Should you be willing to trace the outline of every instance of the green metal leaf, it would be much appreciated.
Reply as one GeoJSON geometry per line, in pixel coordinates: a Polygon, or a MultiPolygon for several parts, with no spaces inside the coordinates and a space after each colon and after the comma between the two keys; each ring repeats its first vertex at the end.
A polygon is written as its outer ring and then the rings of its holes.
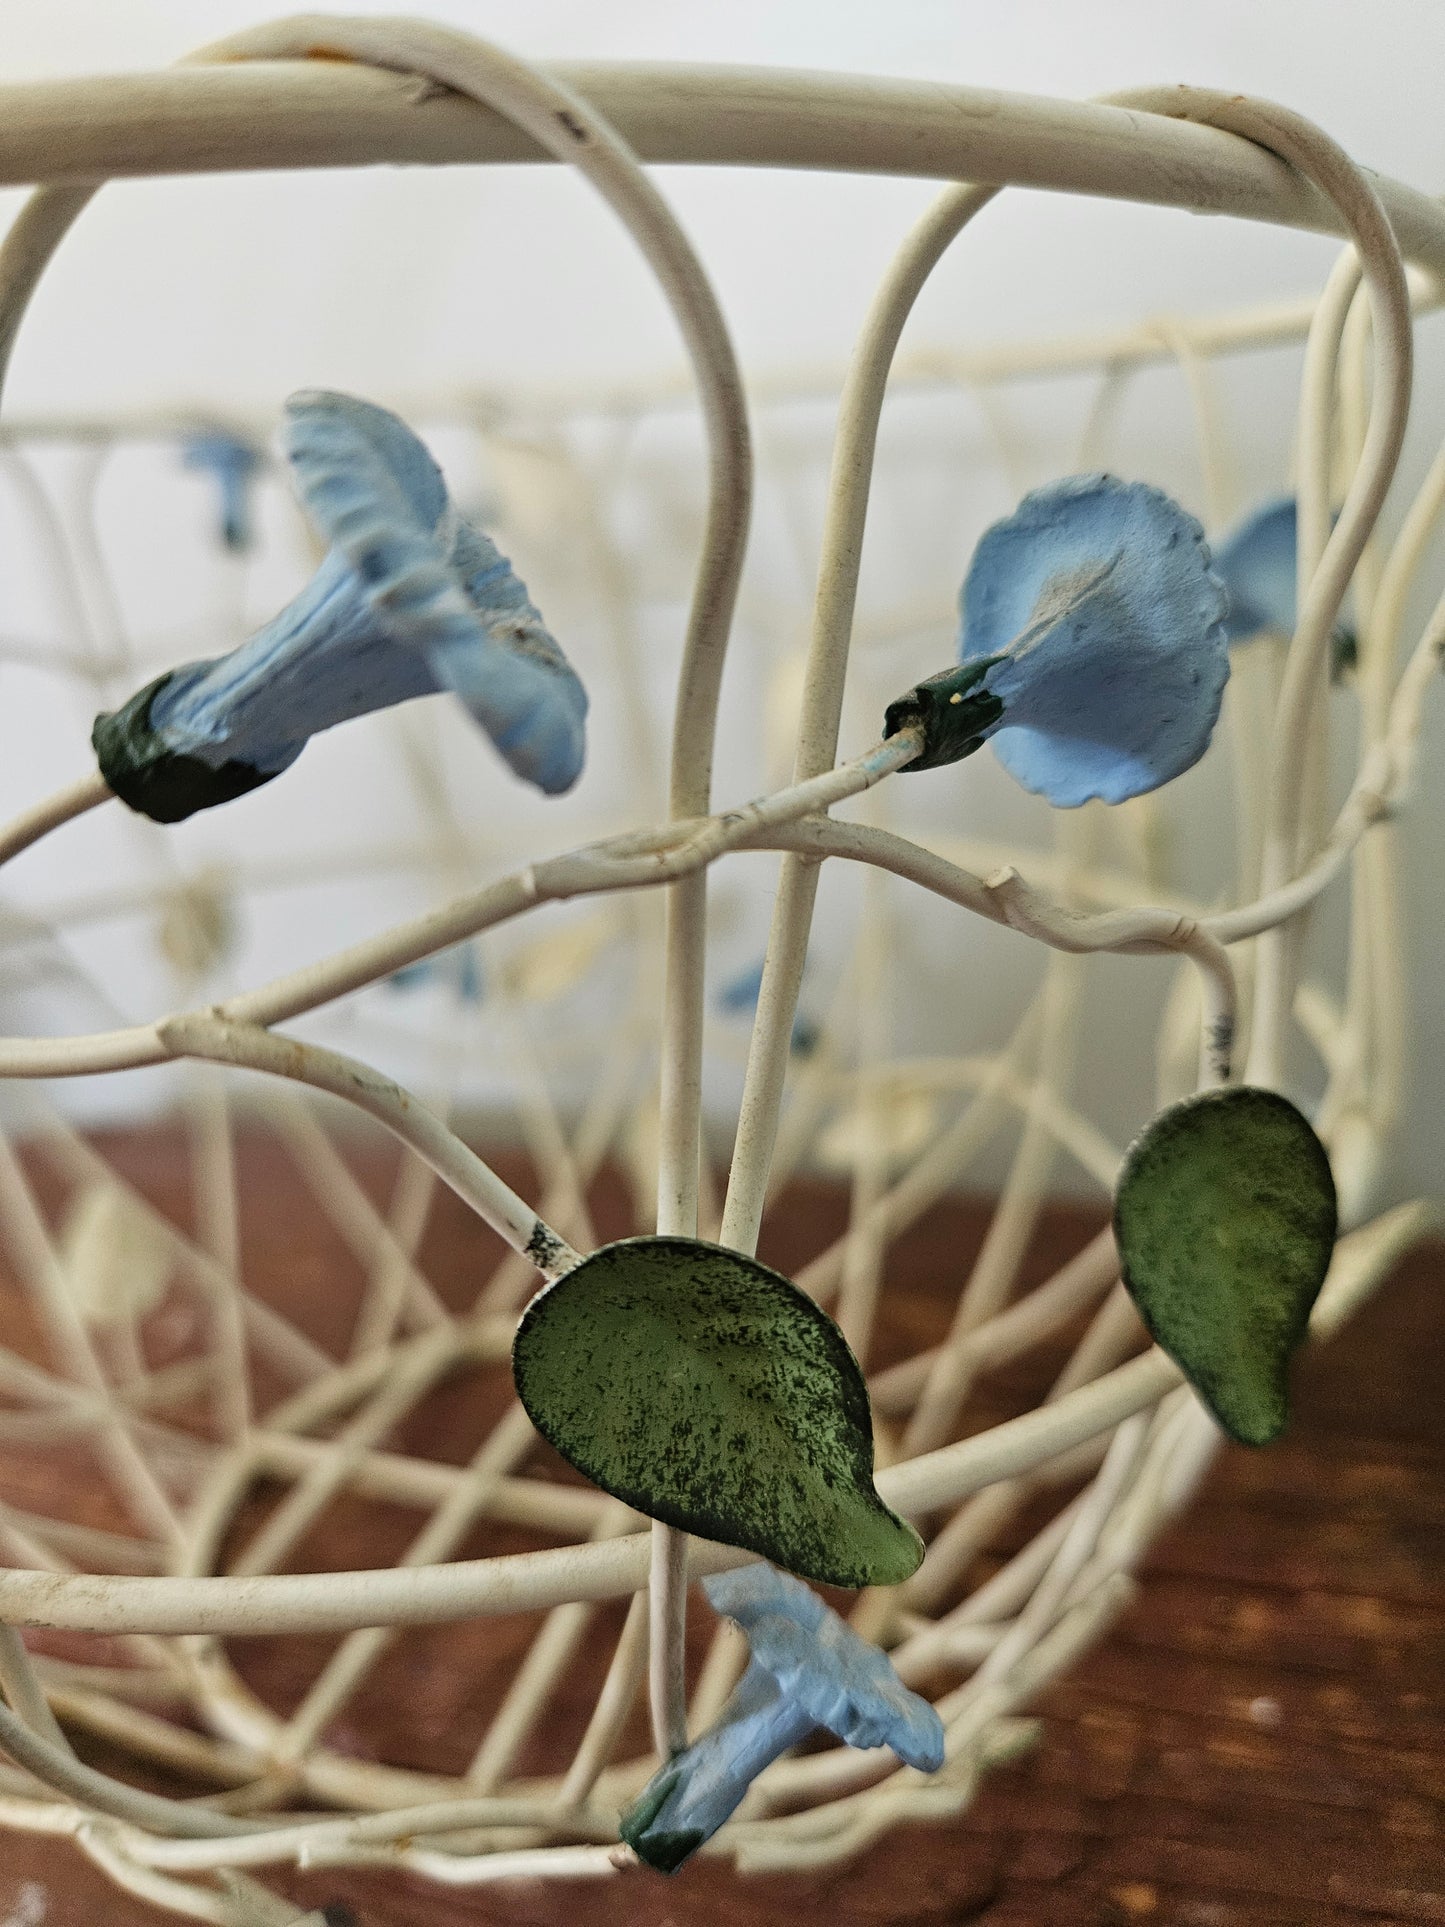
{"type": "Polygon", "coordinates": [[[1172,1356],[1224,1429],[1239,1442],[1257,1445],[1273,1441],[1286,1424],[1288,1360],[1305,1335],[1308,1318],[1329,1266],[1337,1227],[1335,1190],[1326,1152],[1306,1118],[1286,1099],[1267,1090],[1236,1086],[1205,1092],[1161,1112],[1130,1149],[1116,1193],[1115,1229],[1126,1285],[1154,1339],[1172,1356]]]}
{"type": "Polygon", "coordinates": [[[851,1588],[900,1582],[916,1571],[924,1552],[916,1531],[886,1507],[874,1488],[871,1410],[861,1370],[836,1324],[788,1279],[745,1256],[701,1241],[662,1236],[630,1239],[602,1247],[534,1299],[519,1324],[512,1364],[521,1401],[541,1434],[594,1483],[643,1513],[705,1538],[746,1548],[808,1579],[851,1588]]]}

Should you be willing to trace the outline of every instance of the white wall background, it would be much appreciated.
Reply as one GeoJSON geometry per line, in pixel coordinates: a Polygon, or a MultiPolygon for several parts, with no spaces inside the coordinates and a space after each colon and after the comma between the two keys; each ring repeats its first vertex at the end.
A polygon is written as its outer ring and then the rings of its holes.
{"type": "MultiPolygon", "coordinates": [[[[324,384],[375,396],[645,379],[677,367],[675,335],[627,240],[579,182],[546,169],[357,172],[116,184],[87,212],[42,285],[18,347],[6,407],[15,416],[226,406],[272,416],[291,388],[324,384]]],[[[868,71],[1079,97],[1141,83],[1184,80],[1273,96],[1322,122],[1362,161],[1430,191],[1445,184],[1445,13],[1436,0],[1215,1],[1208,8],[1162,0],[1016,0],[1007,9],[942,0],[748,0],[722,8],[667,0],[438,0],[429,11],[536,56],[704,60],[868,71]]],[[[1311,294],[1336,253],[1328,240],[1158,211],[1017,192],[988,211],[927,289],[909,340],[957,345],[1311,294]]],[[[715,277],[747,368],[843,363],[881,269],[934,188],[920,182],[668,168],[660,179],[715,277]]],[[[865,608],[933,597],[940,614],[878,657],[878,677],[899,689],[946,657],[946,599],[979,532],[1026,487],[1068,469],[1094,390],[1077,379],[1018,388],[1005,397],[1009,462],[969,396],[901,402],[891,411],[865,574],[865,608]]],[[[118,456],[97,480],[97,515],[126,628],[148,670],[223,646],[238,609],[259,620],[305,573],[306,549],[276,484],[267,489],[265,565],[238,585],[209,559],[205,499],[168,446],[118,456]]],[[[755,721],[763,658],[796,637],[825,471],[827,412],[810,406],[768,418],[770,456],[727,706],[720,795],[747,795],[765,774],[755,721]]],[[[266,13],[237,0],[8,0],[0,80],[151,67],[266,13]]],[[[382,840],[395,831],[406,788],[365,724],[314,745],[291,777],[245,803],[247,839],[278,851],[382,840]]],[[[1444,1163],[1434,1093],[1445,1070],[1445,1026],[1433,972],[1445,911],[1432,827],[1445,800],[1445,731],[1438,705],[1413,828],[1410,926],[1418,1035],[1412,1121],[1391,1190],[1440,1189],[1444,1163]]],[[[1034,967],[1013,941],[930,911],[920,921],[914,979],[897,987],[898,1043],[999,1033],[1034,967]]],[[[1091,986],[1080,1076],[1088,1108],[1122,1138],[1147,1112],[1149,1045],[1166,972],[1117,962],[1091,986]]],[[[192,871],[232,843],[224,812],[178,831],[164,853],[132,824],[82,825],[13,872],[14,900],[37,908],[178,862],[192,871]]],[[[645,431],[633,453],[623,518],[634,557],[655,568],[648,637],[671,665],[694,501],[647,476],[685,472],[693,449],[685,420],[645,431]]],[[[254,980],[432,899],[431,879],[279,895],[250,907],[238,975],[254,980]]],[[[86,706],[46,676],[0,669],[0,805],[17,808],[85,766],[86,706]]],[[[1222,368],[1220,394],[1238,506],[1286,483],[1298,352],[1279,349],[1222,368]]],[[[617,804],[604,750],[622,729],[615,696],[599,688],[594,769],[563,806],[540,805],[469,767],[474,748],[442,718],[442,738],[498,815],[509,860],[564,845],[617,804]]],[[[105,630],[106,612],[71,608],[19,493],[0,495],[0,633],[43,639],[105,630]]],[[[1161,481],[1202,513],[1201,482],[1177,372],[1143,374],[1130,391],[1110,459],[1123,471],[1161,481]]],[[[510,537],[538,597],[584,669],[604,654],[585,570],[548,532],[545,506],[510,537]]],[[[980,760],[915,806],[921,826],[959,812],[978,833],[1043,841],[1042,814],[980,760]]],[[[155,1009],[155,966],[142,932],[114,921],[77,937],[78,953],[109,978],[117,1013],[79,1015],[89,1025],[155,1009]]],[[[1166,816],[1177,874],[1205,891],[1223,874],[1208,808],[1219,779],[1205,768],[1171,792],[1166,816]]],[[[1418,413],[1392,514],[1444,431],[1445,319],[1423,324],[1418,413]]],[[[763,929],[761,875],[723,918],[726,956],[744,960],[763,929]]],[[[434,445],[473,496],[506,483],[439,421],[434,445]]],[[[37,463],[62,512],[96,478],[63,451],[37,463]]],[[[852,914],[850,885],[837,886],[820,941],[819,982],[852,914]]],[[[871,713],[862,699],[845,741],[861,747],[871,713]]]]}

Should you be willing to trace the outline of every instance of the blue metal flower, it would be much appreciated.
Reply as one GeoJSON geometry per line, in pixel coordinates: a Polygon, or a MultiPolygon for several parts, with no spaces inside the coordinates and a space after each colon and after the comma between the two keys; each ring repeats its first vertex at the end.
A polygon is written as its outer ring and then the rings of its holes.
{"type": "Polygon", "coordinates": [[[889,1746],[901,1761],[925,1772],[937,1772],[944,1760],[944,1729],[935,1708],[903,1685],[885,1654],[853,1633],[806,1585],[766,1564],[752,1564],[705,1579],[703,1588],[715,1610],[737,1621],[748,1637],[751,1661],[716,1724],[662,1767],[621,1820],[621,1836],[650,1866],[672,1873],[732,1815],[753,1780],[769,1763],[822,1727],[858,1749],[889,1746]]]}
{"type": "MultiPolygon", "coordinates": [[[[1291,638],[1296,624],[1297,576],[1297,504],[1291,495],[1267,499],[1242,518],[1214,547],[1213,566],[1226,585],[1229,601],[1227,632],[1231,645],[1248,642],[1264,632],[1291,638]]],[[[1355,662],[1356,638],[1346,625],[1339,625],[1332,634],[1332,662],[1336,674],[1355,662]]]]}
{"type": "Polygon", "coordinates": [[[514,771],[550,795],[567,790],[580,774],[585,752],[586,693],[513,571],[486,535],[457,518],[436,464],[416,436],[390,412],[343,395],[311,390],[289,400],[283,444],[305,506],[331,547],[310,585],[268,625],[227,656],[174,669],[138,693],[120,711],[98,718],[93,736],[103,775],[125,802],[160,821],[175,821],[256,787],[291,765],[311,735],[353,717],[447,688],[456,693],[514,771]]]}
{"type": "Polygon", "coordinates": [[[1027,496],[1012,516],[988,529],[975,552],[961,596],[960,666],[930,678],[888,708],[886,730],[923,724],[925,749],[908,769],[933,767],[969,754],[987,739],[1015,779],[1059,807],[1073,807],[1095,798],[1114,803],[1156,788],[1189,768],[1208,746],[1229,671],[1225,623],[1226,599],[1197,522],[1160,490],[1102,474],[1059,480],[1027,496]]]}
{"type": "Polygon", "coordinates": [[[219,428],[191,433],[183,443],[183,459],[185,466],[214,476],[219,496],[218,527],[222,545],[234,553],[247,551],[253,542],[252,483],[265,458],[261,450],[235,433],[219,428]]]}

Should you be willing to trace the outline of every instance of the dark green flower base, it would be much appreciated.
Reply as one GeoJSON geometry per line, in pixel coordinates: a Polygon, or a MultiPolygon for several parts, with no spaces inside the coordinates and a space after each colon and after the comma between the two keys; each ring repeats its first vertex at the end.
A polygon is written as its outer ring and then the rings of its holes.
{"type": "Polygon", "coordinates": [[[960,761],[981,747],[985,732],[998,722],[1005,710],[1000,699],[977,686],[999,657],[995,656],[948,668],[920,682],[891,704],[885,712],[884,735],[890,736],[921,723],[924,731],[924,748],[919,756],[903,767],[907,773],[921,771],[960,761]]]}
{"type": "Polygon", "coordinates": [[[652,1830],[652,1822],[671,1794],[677,1778],[676,1771],[665,1768],[655,1776],[631,1808],[622,1815],[619,1824],[619,1836],[647,1865],[664,1874],[675,1873],[701,1844],[706,1836],[696,1829],[652,1830]]]}
{"type": "Polygon", "coordinates": [[[203,809],[225,803],[268,782],[276,772],[264,772],[236,760],[215,767],[201,759],[171,750],[149,726],[152,702],[169,679],[169,671],[138,692],[119,710],[97,716],[91,736],[101,772],[114,793],[132,809],[160,823],[177,823],[203,809]]]}

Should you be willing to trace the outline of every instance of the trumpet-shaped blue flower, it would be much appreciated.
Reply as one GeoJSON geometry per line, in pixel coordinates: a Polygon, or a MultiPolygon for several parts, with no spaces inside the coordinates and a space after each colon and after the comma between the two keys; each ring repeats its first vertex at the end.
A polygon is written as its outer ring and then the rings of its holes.
{"type": "Polygon", "coordinates": [[[256,787],[291,765],[311,735],[355,716],[448,688],[456,693],[514,771],[550,795],[568,789],[582,770],[587,695],[515,574],[487,536],[458,519],[439,470],[419,439],[390,412],[340,394],[311,390],[287,403],[284,448],[304,504],[331,547],[311,583],[279,616],[229,655],[170,671],[95,725],[93,736],[102,772],[123,800],[160,821],[175,821],[256,787]]]}
{"type": "MultiPolygon", "coordinates": [[[[1227,632],[1231,644],[1246,643],[1264,632],[1290,638],[1297,620],[1297,504],[1292,496],[1281,496],[1268,499],[1247,514],[1214,546],[1214,567],[1225,584],[1229,599],[1227,632]]],[[[1332,634],[1333,664],[1337,674],[1355,660],[1356,638],[1347,626],[1339,625],[1332,634]]]]}
{"type": "Polygon", "coordinates": [[[988,529],[975,552],[961,595],[960,666],[930,678],[888,708],[887,732],[922,723],[925,750],[908,768],[921,769],[956,760],[989,739],[1014,778],[1058,807],[1073,807],[1095,798],[1115,803],[1158,787],[1188,769],[1208,747],[1228,673],[1225,589],[1214,573],[1199,524],[1159,489],[1101,474],[1058,481],[1027,496],[1012,516],[988,529]]]}
{"type": "Polygon", "coordinates": [[[750,1665],[714,1726],[660,1769],[621,1821],[621,1836],[650,1866],[672,1873],[733,1814],[754,1778],[773,1760],[822,1727],[858,1749],[889,1746],[901,1761],[927,1773],[937,1771],[944,1761],[944,1730],[935,1708],[903,1685],[885,1654],[853,1633],[805,1584],[765,1564],[752,1564],[705,1579],[703,1588],[716,1611],[735,1620],[748,1636],[750,1665]]]}
{"type": "Polygon", "coordinates": [[[244,553],[253,542],[252,483],[265,458],[257,447],[233,432],[220,428],[195,432],[188,436],[183,446],[184,466],[209,474],[215,478],[219,499],[218,529],[223,547],[235,553],[244,553]]]}

